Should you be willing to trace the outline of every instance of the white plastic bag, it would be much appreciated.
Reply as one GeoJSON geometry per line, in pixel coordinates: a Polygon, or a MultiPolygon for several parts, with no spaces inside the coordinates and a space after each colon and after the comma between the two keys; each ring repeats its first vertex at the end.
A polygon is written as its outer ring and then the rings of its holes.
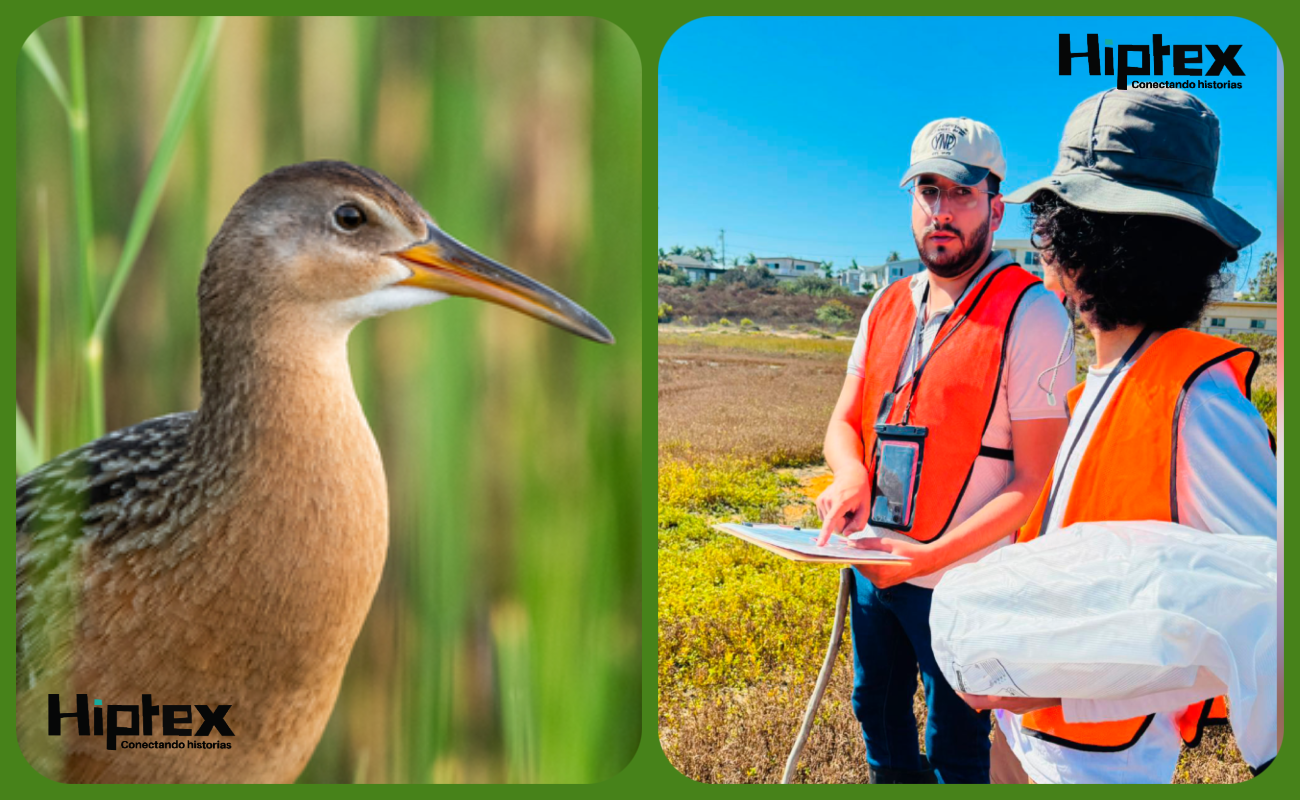
{"type": "Polygon", "coordinates": [[[978,562],[948,571],[935,590],[930,617],[934,654],[945,677],[957,691],[973,694],[1113,700],[1141,697],[1191,687],[1202,668],[1221,681],[1229,700],[1230,721],[1244,758],[1256,767],[1276,755],[1277,673],[1277,541],[1266,537],[1210,534],[1168,522],[1078,523],[1027,543],[1000,549],[978,562]]]}

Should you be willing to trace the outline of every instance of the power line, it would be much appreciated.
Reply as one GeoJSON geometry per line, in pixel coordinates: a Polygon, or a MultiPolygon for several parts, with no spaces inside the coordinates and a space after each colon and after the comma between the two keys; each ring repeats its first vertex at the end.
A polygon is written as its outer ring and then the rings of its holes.
{"type": "Polygon", "coordinates": [[[784,241],[799,241],[834,246],[855,247],[862,246],[862,242],[853,242],[853,243],[829,241],[820,239],[812,239],[797,237],[751,233],[743,231],[738,231],[733,229],[733,235],[747,236],[757,238],[761,238],[776,239],[784,241]]]}

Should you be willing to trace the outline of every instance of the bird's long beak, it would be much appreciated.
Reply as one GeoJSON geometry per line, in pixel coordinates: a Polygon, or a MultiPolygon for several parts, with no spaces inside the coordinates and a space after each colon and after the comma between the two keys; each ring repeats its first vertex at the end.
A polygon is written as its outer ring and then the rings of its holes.
{"type": "Polygon", "coordinates": [[[524,313],[578,335],[602,343],[613,344],[614,338],[603,324],[581,307],[543,284],[475,252],[442,231],[431,223],[427,223],[427,239],[395,254],[413,270],[413,275],[398,285],[417,286],[449,294],[484,299],[524,313]]]}

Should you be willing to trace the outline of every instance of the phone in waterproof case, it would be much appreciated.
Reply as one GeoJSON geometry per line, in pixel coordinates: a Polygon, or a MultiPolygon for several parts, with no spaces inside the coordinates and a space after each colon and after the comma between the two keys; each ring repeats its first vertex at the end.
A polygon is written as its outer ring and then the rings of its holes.
{"type": "Polygon", "coordinates": [[[914,509],[924,452],[924,445],[927,429],[920,426],[877,424],[874,429],[877,433],[872,486],[870,525],[901,531],[910,531],[914,518],[914,509]]]}

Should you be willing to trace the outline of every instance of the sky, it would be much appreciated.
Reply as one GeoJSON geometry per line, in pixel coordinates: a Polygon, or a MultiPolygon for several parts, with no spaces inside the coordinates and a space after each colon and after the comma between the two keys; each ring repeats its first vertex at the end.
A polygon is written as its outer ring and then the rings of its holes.
{"type": "MultiPolygon", "coordinates": [[[[711,245],[721,254],[719,231],[725,229],[726,257],[787,255],[833,262],[836,269],[881,263],[892,249],[905,258],[915,257],[908,197],[897,185],[908,164],[912,140],[923,125],[940,117],[967,116],[990,124],[1000,137],[1008,165],[1005,192],[1051,173],[1065,121],[1078,102],[1117,83],[1115,76],[1089,76],[1085,59],[1073,59],[1073,75],[1058,75],[1058,34],[1069,33],[1076,52],[1084,49],[1088,32],[1120,44],[1150,45],[1156,32],[1166,44],[1243,45],[1235,58],[1245,75],[1202,79],[1237,81],[1242,89],[1192,89],[1221,119],[1221,151],[1215,195],[1263,232],[1238,263],[1254,268],[1265,251],[1277,251],[1277,104],[1280,63],[1273,39],[1253,22],[1239,18],[704,18],[680,28],[665,46],[658,65],[659,101],[658,247],[711,245]]],[[[1020,206],[1009,206],[999,237],[1026,238],[1029,230],[1020,206]]],[[[1172,56],[1166,56],[1163,79],[1173,79],[1172,56]]],[[[1200,68],[1207,69],[1212,60],[1206,51],[1200,68]]]]}

